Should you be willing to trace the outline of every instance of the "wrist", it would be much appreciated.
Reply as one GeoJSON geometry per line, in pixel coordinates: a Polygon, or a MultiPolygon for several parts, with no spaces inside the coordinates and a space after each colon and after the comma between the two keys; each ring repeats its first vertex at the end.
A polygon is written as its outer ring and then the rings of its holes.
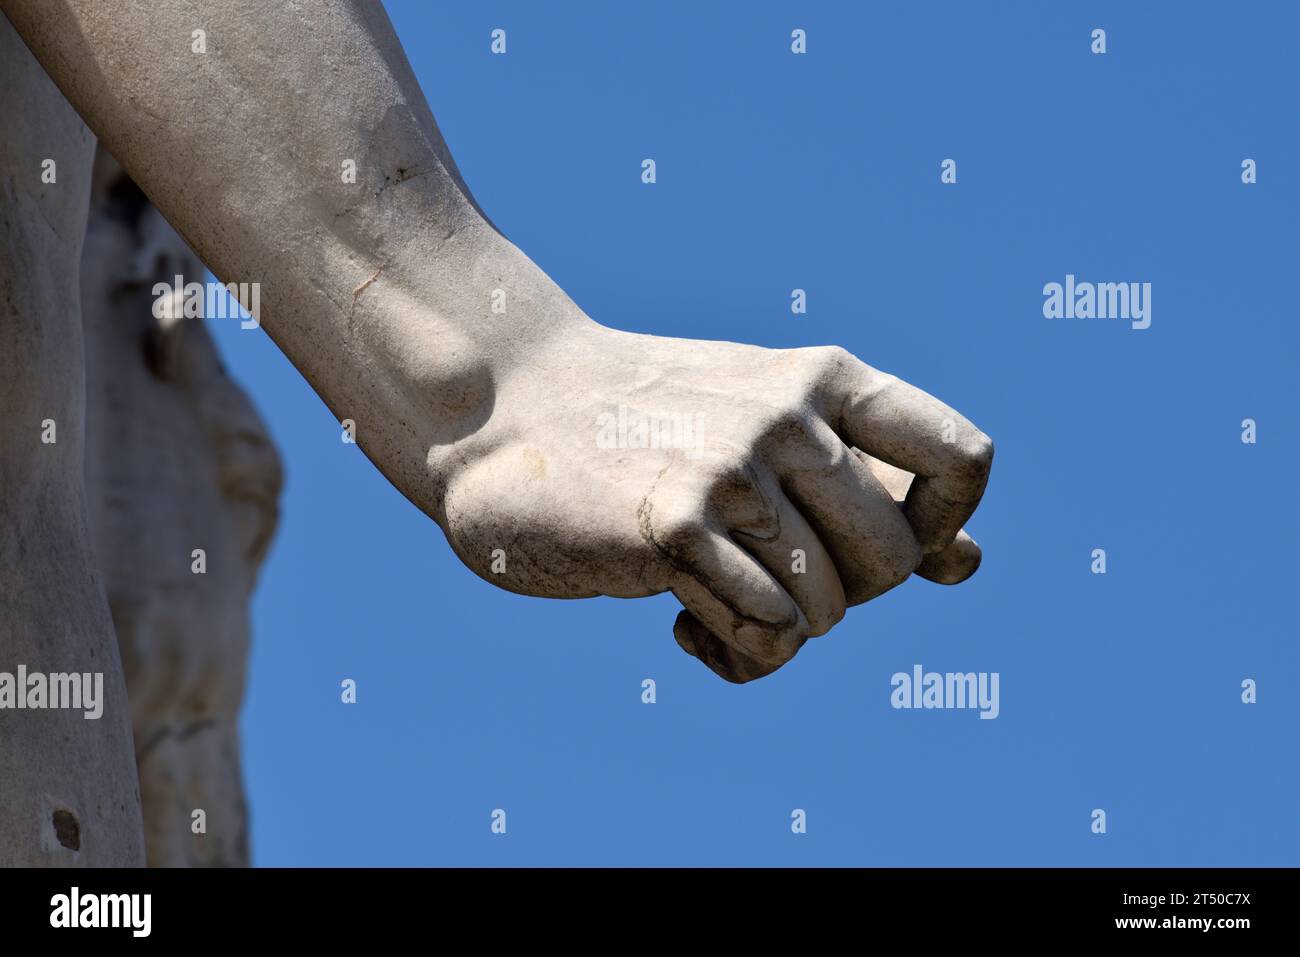
{"type": "Polygon", "coordinates": [[[337,415],[357,421],[359,445],[406,496],[442,524],[442,498],[448,483],[460,468],[480,459],[509,435],[511,421],[522,414],[506,397],[516,391],[507,385],[520,376],[548,375],[557,387],[563,380],[563,356],[576,348],[578,340],[606,330],[589,319],[548,276],[484,220],[443,231],[441,245],[415,241],[404,246],[411,254],[394,256],[372,281],[363,282],[348,322],[349,353],[356,359],[346,404],[361,411],[353,415],[331,400],[337,415]]]}

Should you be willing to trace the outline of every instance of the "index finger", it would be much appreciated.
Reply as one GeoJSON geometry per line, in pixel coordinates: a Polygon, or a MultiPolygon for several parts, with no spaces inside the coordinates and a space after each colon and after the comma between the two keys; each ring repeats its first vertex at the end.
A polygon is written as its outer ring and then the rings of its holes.
{"type": "Polygon", "coordinates": [[[837,370],[828,385],[835,415],[830,424],[845,442],[885,462],[911,472],[916,476],[901,507],[924,552],[930,554],[951,544],[980,501],[988,479],[994,452],[992,440],[963,416],[929,394],[844,352],[837,370]]]}

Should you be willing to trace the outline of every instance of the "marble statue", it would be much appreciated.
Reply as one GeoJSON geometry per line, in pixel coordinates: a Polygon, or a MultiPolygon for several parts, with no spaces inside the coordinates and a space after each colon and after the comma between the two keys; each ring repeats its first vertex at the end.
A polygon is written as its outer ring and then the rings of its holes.
{"type": "MultiPolygon", "coordinates": [[[[5,34],[3,250],[26,268],[5,270],[0,383],[8,398],[0,440],[4,518],[26,529],[21,547],[0,542],[0,558],[21,612],[0,636],[3,661],[39,645],[47,656],[112,658],[112,631],[89,547],[79,459],[84,396],[75,286],[93,143],[82,119],[175,229],[223,282],[260,283],[260,323],[388,479],[441,527],[459,558],[486,580],[517,593],[547,597],[675,595],[684,607],[672,630],[679,645],[725,679],[742,683],[772,673],[858,605],[917,575],[952,584],[975,572],[981,552],[962,528],[982,497],[994,453],[989,437],[945,403],[833,346],[776,350],[732,343],[663,338],[620,331],[593,320],[493,224],[465,185],[381,5],[363,0],[320,0],[308,25],[293,4],[176,0],[124,5],[88,0],[0,0],[0,8],[32,53],[5,34]],[[620,440],[619,418],[669,425],[670,441],[620,440]],[[38,424],[57,417],[60,444],[41,447],[38,424]],[[42,159],[59,163],[59,187],[41,185],[42,159]],[[67,102],[33,68],[38,61],[67,102]]],[[[0,749],[18,755],[22,821],[0,820],[0,856],[39,861],[32,834],[46,795],[60,788],[81,806],[83,857],[93,835],[97,861],[139,859],[140,836],[121,673],[106,692],[109,709],[93,731],[77,728],[72,738],[110,769],[101,780],[71,761],[23,765],[28,749],[48,752],[54,720],[26,721],[17,740],[0,713],[0,749]],[[90,818],[85,801],[120,810],[90,818]]]]}

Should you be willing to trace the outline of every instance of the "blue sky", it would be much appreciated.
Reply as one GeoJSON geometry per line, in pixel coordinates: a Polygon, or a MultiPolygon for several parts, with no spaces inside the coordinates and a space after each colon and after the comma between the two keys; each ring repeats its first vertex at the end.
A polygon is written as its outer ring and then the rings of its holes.
{"type": "Polygon", "coordinates": [[[387,485],[264,333],[213,324],[230,367],[255,398],[287,460],[282,525],[254,604],[254,644],[243,730],[255,862],[264,865],[1294,865],[1298,864],[1295,595],[1297,428],[1296,238],[1300,16],[1291,4],[1179,4],[439,3],[393,0],[387,6],[445,136],[476,197],[501,228],[600,323],[640,332],[788,346],[834,343],[950,402],[995,439],[998,454],[985,500],[969,527],[986,551],[980,573],[956,589],[913,580],[850,615],[775,676],[741,687],[724,684],[673,642],[674,598],[564,602],[522,598],[491,587],[458,564],[439,529],[387,485]],[[1000,715],[890,708],[890,676],[920,663],[928,670],[1000,673],[1000,715]],[[1043,318],[1043,287],[1065,278],[1152,283],[1152,324],[1043,318]],[[807,289],[808,314],[790,314],[790,290],[807,289]],[[507,55],[489,53],[490,30],[507,30],[507,55]],[[358,681],[358,704],[340,703],[341,679],[358,681]],[[789,52],[793,28],[807,30],[808,54],[789,52]],[[507,810],[508,834],[490,833],[492,809],[507,810]],[[1241,160],[1257,160],[1258,184],[1241,184],[1241,160]],[[1241,703],[1242,679],[1258,681],[1258,704],[1241,703]],[[1091,574],[1092,549],[1107,550],[1107,575],[1091,574]],[[1245,417],[1258,420],[1258,444],[1240,441],[1245,417]],[[957,184],[939,182],[943,159],[957,160],[957,184]],[[1107,834],[1091,833],[1092,809],[1106,809],[1107,834]],[[1107,30],[1107,53],[1089,52],[1095,27],[1107,30]],[[807,834],[791,833],[792,809],[807,811],[807,834]],[[658,183],[640,183],[645,157],[656,159],[658,183]],[[657,704],[640,702],[645,677],[657,681],[657,704]]]}

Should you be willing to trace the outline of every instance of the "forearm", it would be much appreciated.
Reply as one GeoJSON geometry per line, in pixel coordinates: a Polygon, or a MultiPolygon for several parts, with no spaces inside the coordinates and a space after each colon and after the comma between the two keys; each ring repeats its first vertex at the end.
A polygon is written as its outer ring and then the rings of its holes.
{"type": "Polygon", "coordinates": [[[434,407],[447,402],[444,419],[477,415],[482,393],[534,336],[550,336],[555,324],[583,321],[566,297],[493,229],[465,188],[383,9],[366,0],[317,0],[308,4],[190,0],[126,3],[103,0],[0,0],[0,7],[83,118],[222,282],[259,282],[263,326],[341,418],[356,418],[365,440],[365,418],[382,415],[409,422],[412,400],[434,407]],[[491,309],[496,289],[510,302],[509,321],[491,309]],[[192,52],[195,30],[203,30],[207,53],[192,52]],[[545,322],[522,322],[520,314],[545,317],[545,322]],[[355,163],[355,183],[345,173],[355,163]]]}

